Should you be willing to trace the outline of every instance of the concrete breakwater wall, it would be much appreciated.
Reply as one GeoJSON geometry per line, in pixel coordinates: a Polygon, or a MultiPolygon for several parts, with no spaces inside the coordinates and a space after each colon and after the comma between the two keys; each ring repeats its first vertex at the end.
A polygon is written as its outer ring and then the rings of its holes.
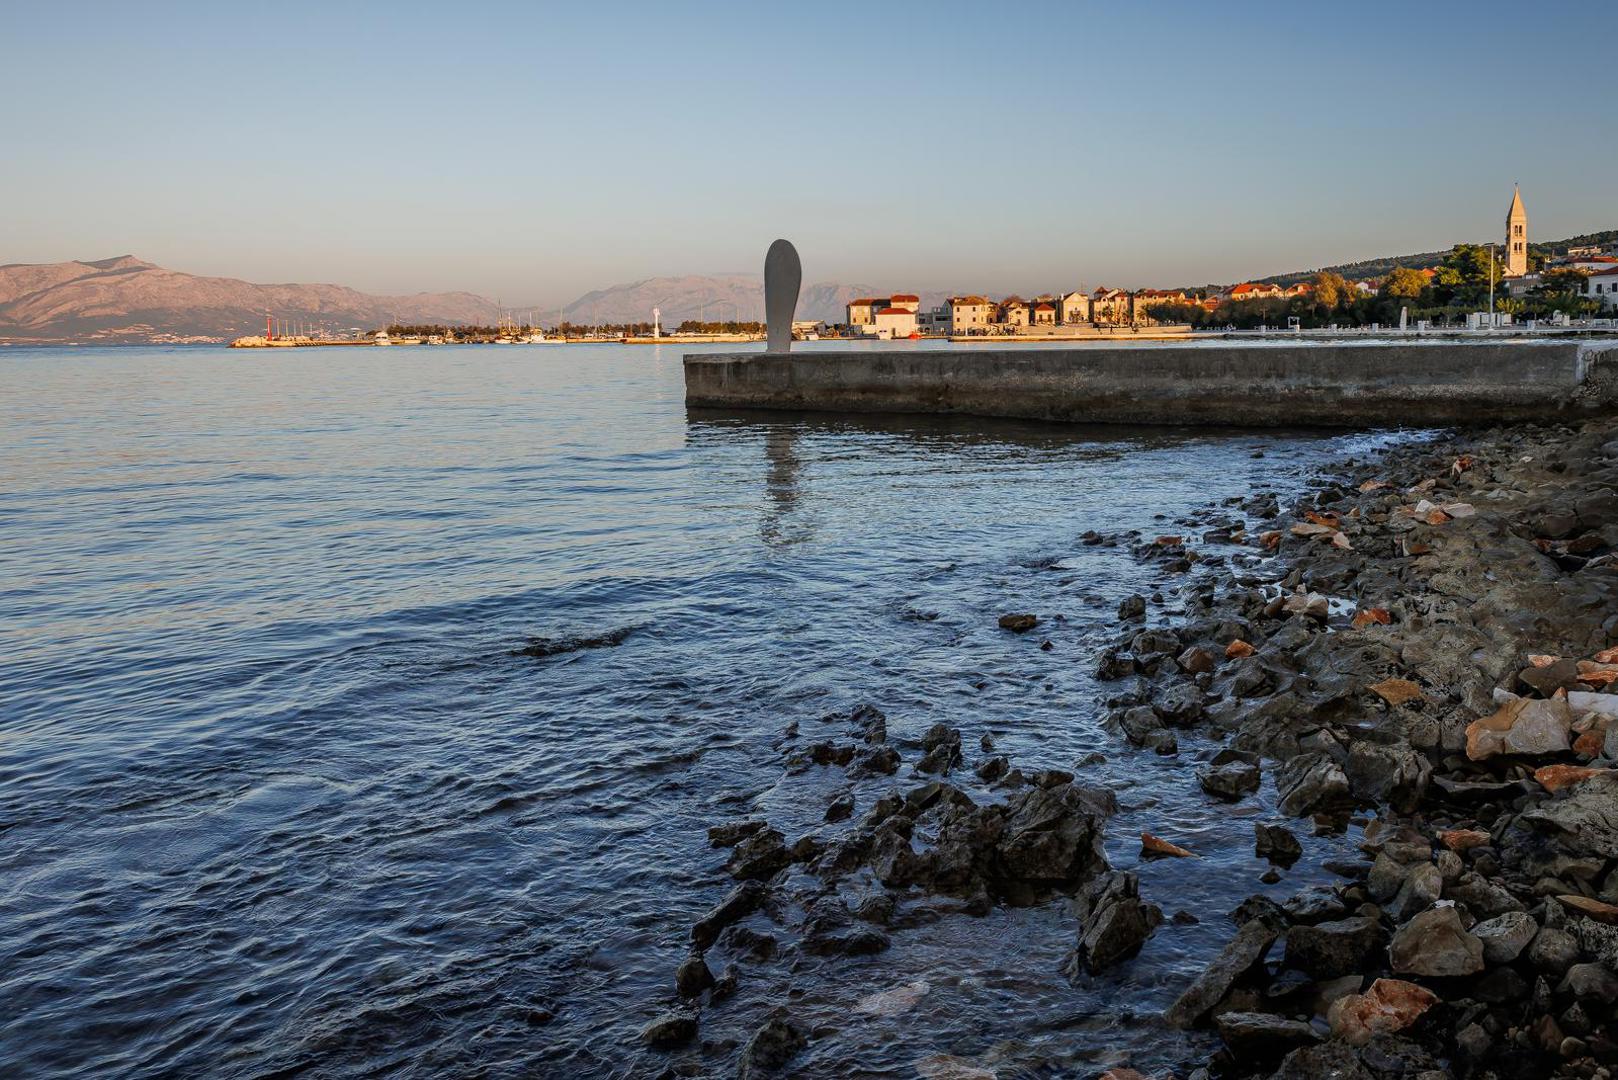
{"type": "Polygon", "coordinates": [[[1569,418],[1618,409],[1618,344],[1614,341],[1405,342],[1262,345],[1238,343],[949,350],[807,351],[783,355],[750,354],[694,355],[685,358],[686,400],[689,407],[960,414],[1095,423],[1285,426],[1448,425],[1507,420],[1569,418]]]}

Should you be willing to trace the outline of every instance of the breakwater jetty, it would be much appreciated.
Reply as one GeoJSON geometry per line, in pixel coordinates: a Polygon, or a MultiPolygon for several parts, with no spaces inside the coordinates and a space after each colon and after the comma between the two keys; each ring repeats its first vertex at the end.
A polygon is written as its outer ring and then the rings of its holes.
{"type": "Polygon", "coordinates": [[[691,355],[685,358],[686,403],[689,407],[958,414],[1089,423],[1291,426],[1431,425],[1551,419],[1618,410],[1618,343],[1615,339],[1473,341],[1160,344],[691,355]]]}

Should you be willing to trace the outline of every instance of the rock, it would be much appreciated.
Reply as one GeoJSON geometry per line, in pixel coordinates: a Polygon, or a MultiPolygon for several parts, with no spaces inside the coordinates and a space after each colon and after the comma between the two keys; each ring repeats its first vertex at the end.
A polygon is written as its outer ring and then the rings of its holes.
{"type": "Polygon", "coordinates": [[[1342,803],[1350,797],[1350,789],[1346,775],[1338,765],[1323,753],[1316,751],[1299,755],[1284,763],[1276,773],[1277,787],[1281,794],[1280,810],[1290,816],[1300,816],[1320,807],[1342,803]]]}
{"type": "Polygon", "coordinates": [[[1269,825],[1255,822],[1255,856],[1267,859],[1274,863],[1288,867],[1302,855],[1301,843],[1289,829],[1282,825],[1269,825]]]}
{"type": "Polygon", "coordinates": [[[874,774],[893,775],[898,771],[901,760],[899,752],[892,746],[884,745],[872,749],[860,758],[856,770],[874,774]]]}
{"type": "Polygon", "coordinates": [[[1362,1064],[1355,1048],[1339,1041],[1329,1041],[1299,1048],[1288,1054],[1268,1080],[1381,1080],[1382,1074],[1371,1070],[1362,1064]]]}
{"type": "Polygon", "coordinates": [[[653,1020],[642,1029],[640,1035],[641,1041],[652,1048],[665,1049],[683,1045],[695,1037],[698,1029],[697,1016],[692,1012],[683,1009],[665,1012],[653,1020]]]}
{"type": "Polygon", "coordinates": [[[1177,663],[1182,670],[1192,674],[1209,673],[1214,671],[1216,666],[1214,658],[1207,650],[1200,647],[1193,646],[1182,652],[1177,658],[1177,663]]]}
{"type": "Polygon", "coordinates": [[[1518,698],[1506,703],[1495,713],[1472,722],[1466,729],[1467,756],[1473,760],[1483,760],[1498,754],[1542,755],[1567,752],[1570,748],[1571,713],[1565,700],[1518,698]]]}
{"type": "Polygon", "coordinates": [[[1477,847],[1486,846],[1491,842],[1490,834],[1481,830],[1469,829],[1452,829],[1441,831],[1438,835],[1440,842],[1452,852],[1463,852],[1477,847]]]}
{"type": "Polygon", "coordinates": [[[1564,975],[1580,957],[1580,947],[1578,941],[1572,933],[1561,928],[1546,926],[1539,930],[1527,948],[1527,960],[1537,969],[1555,975],[1564,975]]]}
{"type": "Polygon", "coordinates": [[[1471,931],[1472,935],[1482,942],[1484,959],[1490,964],[1502,964],[1514,962],[1539,931],[1539,925],[1531,916],[1522,912],[1508,912],[1475,924],[1471,931]]]}
{"type": "Polygon", "coordinates": [[[1403,1031],[1412,1025],[1440,1000],[1436,994],[1416,984],[1397,979],[1377,979],[1366,993],[1345,995],[1331,1004],[1327,1015],[1332,1037],[1354,1046],[1365,1046],[1375,1036],[1403,1031]]]}
{"type": "Polygon", "coordinates": [[[1261,783],[1261,774],[1257,766],[1243,761],[1231,761],[1224,764],[1199,770],[1196,776],[1203,790],[1216,797],[1230,801],[1236,801],[1244,795],[1258,791],[1261,783]]]}
{"type": "Polygon", "coordinates": [[[1300,891],[1287,899],[1281,907],[1287,918],[1294,923],[1313,924],[1344,919],[1348,914],[1349,908],[1333,888],[1326,886],[1313,886],[1300,891]]]}
{"type": "Polygon", "coordinates": [[[1384,932],[1376,919],[1362,916],[1293,927],[1287,933],[1285,955],[1287,965],[1301,969],[1318,978],[1329,979],[1357,973],[1368,967],[1385,942],[1384,932]]]}
{"type": "Polygon", "coordinates": [[[926,753],[917,763],[915,767],[918,773],[937,775],[946,774],[956,762],[958,755],[958,751],[946,746],[940,746],[926,753]]]}
{"type": "Polygon", "coordinates": [[[1221,1038],[1238,1058],[1275,1058],[1296,1047],[1315,1044],[1321,1038],[1308,1023],[1260,1012],[1233,1011],[1219,1014],[1215,1019],[1221,1038]]]}
{"type": "Polygon", "coordinates": [[[705,949],[711,946],[725,928],[756,910],[762,903],[766,893],[765,887],[759,881],[745,881],[733,889],[719,904],[693,926],[691,934],[694,945],[699,949],[705,949]]]}
{"type": "Polygon", "coordinates": [[[1601,963],[1578,963],[1569,967],[1558,988],[1558,993],[1571,994],[1582,1000],[1596,1000],[1608,1005],[1618,1003],[1618,977],[1601,963]]]}
{"type": "Polygon", "coordinates": [[[1409,680],[1390,678],[1370,685],[1366,687],[1388,704],[1394,707],[1416,701],[1425,701],[1425,696],[1419,685],[1409,680]]]}
{"type": "Polygon", "coordinates": [[[825,813],[825,821],[830,822],[837,822],[846,820],[852,816],[855,808],[855,799],[853,794],[845,792],[832,800],[825,813]]]}
{"type": "Polygon", "coordinates": [[[1144,596],[1137,594],[1125,598],[1119,605],[1117,614],[1120,619],[1125,620],[1139,618],[1145,615],[1147,603],[1144,596]]]}
{"type": "Polygon", "coordinates": [[[1163,919],[1161,909],[1140,901],[1137,876],[1132,873],[1108,873],[1091,882],[1074,902],[1080,925],[1074,964],[1096,974],[1135,954],[1163,919]]]}
{"type": "Polygon", "coordinates": [[[778,942],[773,935],[757,931],[745,926],[734,925],[721,934],[718,940],[723,947],[732,953],[755,960],[768,960],[776,954],[778,942]]]}
{"type": "Polygon", "coordinates": [[[1415,916],[1395,933],[1390,948],[1391,965],[1394,973],[1444,977],[1476,974],[1485,968],[1482,942],[1466,931],[1455,908],[1449,905],[1430,909],[1415,916]]]}
{"type": "Polygon", "coordinates": [[[767,879],[786,867],[792,861],[790,852],[785,845],[783,834],[772,828],[763,830],[745,838],[734,847],[726,866],[732,876],[743,879],[767,879]]]}
{"type": "Polygon", "coordinates": [[[853,1011],[860,1014],[886,1017],[900,1015],[910,1010],[932,988],[922,979],[887,990],[869,994],[856,1003],[853,1011]]]}
{"type": "Polygon", "coordinates": [[[1352,745],[1344,768],[1352,793],[1358,798],[1367,802],[1389,802],[1397,812],[1408,813],[1415,811],[1427,788],[1432,770],[1429,758],[1404,742],[1388,745],[1357,741],[1352,745]]]}
{"type": "Polygon", "coordinates": [[[1013,881],[1051,886],[1071,885],[1083,880],[1099,869],[1107,868],[1102,846],[1103,798],[1073,785],[1065,785],[1050,789],[1032,788],[1007,802],[1003,836],[997,849],[998,861],[1005,876],[1013,881]]]}
{"type": "Polygon", "coordinates": [[[886,742],[887,736],[886,717],[878,708],[869,704],[862,704],[850,712],[849,721],[853,730],[864,742],[874,744],[886,742]]]}
{"type": "Polygon", "coordinates": [[[1017,633],[1023,633],[1034,628],[1039,621],[1036,615],[1024,613],[1002,615],[998,621],[998,625],[1002,629],[1017,633]]]}
{"type": "Polygon", "coordinates": [[[1205,695],[1194,683],[1182,682],[1170,687],[1154,698],[1151,708],[1164,722],[1182,727],[1190,727],[1203,717],[1205,708],[1205,695]]]}
{"type": "Polygon", "coordinates": [[[1235,936],[1220,953],[1164,1014],[1165,1021],[1175,1027],[1188,1027],[1194,1024],[1220,1001],[1237,981],[1266,955],[1278,935],[1277,930],[1264,919],[1255,919],[1244,924],[1235,936]]]}
{"type": "Polygon", "coordinates": [[[1557,896],[1558,902],[1580,914],[1609,925],[1618,925],[1618,907],[1600,900],[1580,895],[1563,894],[1557,896]]]}
{"type": "Polygon", "coordinates": [[[1548,829],[1557,835],[1558,841],[1569,850],[1610,859],[1618,857],[1618,774],[1618,770],[1604,770],[1608,774],[1591,778],[1576,786],[1568,796],[1542,803],[1522,815],[1523,820],[1548,829]]]}
{"type": "Polygon", "coordinates": [[[677,967],[675,975],[676,992],[680,997],[689,999],[698,997],[701,993],[714,985],[715,979],[701,954],[693,954],[677,967]]]}
{"type": "Polygon", "coordinates": [[[1550,698],[1558,689],[1573,690],[1582,689],[1578,679],[1579,673],[1576,661],[1564,658],[1542,667],[1531,666],[1520,671],[1518,675],[1518,681],[1525,686],[1538,692],[1543,698],[1550,698]]]}
{"type": "Polygon", "coordinates": [[[975,771],[977,776],[986,783],[991,783],[1005,776],[1010,768],[1008,759],[1003,755],[995,755],[981,761],[975,771]]]}
{"type": "Polygon", "coordinates": [[[732,847],[744,839],[767,828],[767,821],[755,819],[749,819],[710,827],[707,831],[711,847],[732,847]]]}
{"type": "Polygon", "coordinates": [[[746,1080],[776,1072],[782,1068],[801,1050],[807,1045],[807,1038],[802,1032],[784,1020],[772,1018],[764,1023],[749,1040],[743,1050],[738,1071],[738,1080],[746,1080]]]}
{"type": "Polygon", "coordinates": [[[1329,599],[1325,595],[1300,589],[1282,601],[1281,611],[1292,616],[1324,622],[1329,614],[1329,599]]]}
{"type": "Polygon", "coordinates": [[[1184,848],[1159,838],[1147,832],[1141,832],[1141,855],[1146,856],[1155,856],[1180,858],[1195,857],[1194,853],[1184,848]]]}
{"type": "Polygon", "coordinates": [[[1403,921],[1428,908],[1442,896],[1443,882],[1442,875],[1436,866],[1430,863],[1423,863],[1411,868],[1404,880],[1392,906],[1396,921],[1403,921]]]}

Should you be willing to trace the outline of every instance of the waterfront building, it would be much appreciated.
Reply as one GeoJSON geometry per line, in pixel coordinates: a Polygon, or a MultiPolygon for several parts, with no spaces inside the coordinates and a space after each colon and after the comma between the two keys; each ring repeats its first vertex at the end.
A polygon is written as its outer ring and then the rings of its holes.
{"type": "Polygon", "coordinates": [[[1099,287],[1091,296],[1091,317],[1097,324],[1121,324],[1131,321],[1131,307],[1129,294],[1126,290],[1104,287],[1099,287]]]}
{"type": "Polygon", "coordinates": [[[1002,301],[999,306],[999,317],[997,321],[1001,324],[1012,327],[1024,327],[1029,325],[1029,305],[1019,297],[1011,296],[1002,301]]]}
{"type": "Polygon", "coordinates": [[[1596,300],[1604,312],[1618,307],[1618,266],[1592,272],[1588,275],[1583,293],[1585,297],[1596,300]]]}
{"type": "Polygon", "coordinates": [[[1061,296],[1058,302],[1060,322],[1067,325],[1089,322],[1091,317],[1091,306],[1090,297],[1082,291],[1075,290],[1061,296]]]}
{"type": "Polygon", "coordinates": [[[1223,299],[1235,302],[1241,302],[1259,299],[1268,299],[1281,297],[1285,294],[1280,287],[1273,284],[1245,282],[1231,287],[1224,292],[1223,299]]]}
{"type": "Polygon", "coordinates": [[[917,332],[917,313],[913,310],[891,306],[879,309],[874,316],[874,330],[879,337],[908,338],[917,332]]]}
{"type": "Polygon", "coordinates": [[[895,294],[888,298],[888,307],[905,311],[915,314],[919,312],[920,304],[920,296],[912,294],[895,294]]]}
{"type": "Polygon", "coordinates": [[[1518,188],[1514,186],[1514,193],[1507,217],[1506,252],[1504,277],[1520,277],[1528,273],[1528,218],[1518,188]]]}
{"type": "Polygon", "coordinates": [[[868,297],[851,300],[846,306],[846,325],[852,328],[874,325],[876,311],[883,307],[889,306],[886,300],[868,297]]]}
{"type": "Polygon", "coordinates": [[[996,311],[996,305],[983,296],[975,295],[948,298],[948,305],[950,312],[950,332],[954,334],[962,334],[974,329],[984,329],[993,323],[996,311]]]}
{"type": "Polygon", "coordinates": [[[1030,325],[1039,326],[1054,326],[1056,322],[1056,308],[1054,304],[1049,302],[1036,302],[1030,310],[1030,325]]]}

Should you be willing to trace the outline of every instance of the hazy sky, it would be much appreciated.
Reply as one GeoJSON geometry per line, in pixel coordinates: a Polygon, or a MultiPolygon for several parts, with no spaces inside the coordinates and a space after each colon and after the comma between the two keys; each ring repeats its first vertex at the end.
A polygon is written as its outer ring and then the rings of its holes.
{"type": "Polygon", "coordinates": [[[1500,235],[1513,181],[1521,181],[1536,238],[1618,227],[1618,130],[1595,43],[1615,40],[1618,9],[1602,2],[1190,3],[783,3],[129,4],[0,0],[6,44],[0,67],[0,264],[133,254],[182,270],[268,281],[333,281],[381,292],[468,289],[519,304],[552,304],[597,287],[655,275],[756,270],[771,238],[795,240],[809,281],[838,280],[887,288],[1017,290],[1219,282],[1376,255],[1419,251],[1500,235]]]}

